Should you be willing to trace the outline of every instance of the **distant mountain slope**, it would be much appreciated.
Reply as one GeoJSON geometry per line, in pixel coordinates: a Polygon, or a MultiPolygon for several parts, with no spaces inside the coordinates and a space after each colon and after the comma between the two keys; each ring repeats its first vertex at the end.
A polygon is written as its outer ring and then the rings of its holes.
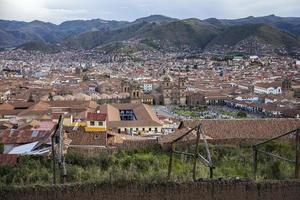
{"type": "Polygon", "coordinates": [[[202,20],[208,23],[219,27],[224,26],[228,25],[227,24],[221,20],[220,20],[216,18],[209,18],[204,20],[202,20]]]}
{"type": "Polygon", "coordinates": [[[114,42],[101,46],[100,46],[96,48],[99,52],[108,53],[115,53],[128,54],[132,54],[141,51],[151,51],[151,52],[155,51],[155,49],[148,45],[143,43],[135,42],[114,42]]]}
{"type": "Polygon", "coordinates": [[[12,21],[0,20],[0,31],[2,32],[0,36],[0,47],[11,47],[20,45],[25,43],[32,42],[56,43],[61,41],[66,38],[69,37],[86,32],[98,30],[112,30],[124,27],[126,25],[130,22],[114,21],[109,21],[96,19],[94,20],[82,20],[66,21],[59,25],[52,24],[39,21],[35,21],[27,23],[25,22],[12,21]],[[6,38],[11,38],[10,40],[6,40],[6,38]],[[5,31],[5,37],[3,36],[5,31]]]}
{"type": "Polygon", "coordinates": [[[10,35],[10,40],[6,41],[4,37],[0,37],[0,47],[11,46],[16,46],[20,45],[24,43],[35,41],[41,41],[47,43],[53,43],[61,41],[64,36],[57,30],[57,26],[51,23],[47,23],[39,21],[34,21],[27,23],[26,22],[10,21],[0,20],[0,30],[5,32],[10,35]]]}
{"type": "Polygon", "coordinates": [[[87,49],[106,46],[108,50],[113,52],[115,48],[127,49],[131,47],[136,50],[153,49],[168,51],[214,49],[216,46],[221,47],[227,46],[236,48],[240,45],[245,46],[255,43],[261,47],[271,49],[281,48],[289,52],[299,49],[299,40],[296,35],[300,36],[300,18],[284,17],[280,17],[273,15],[262,17],[250,17],[232,20],[211,18],[205,20],[193,19],[180,20],[160,15],[152,15],[150,16],[138,19],[132,22],[96,19],[90,20],[77,20],[64,22],[59,25],[40,21],[26,22],[0,20],[0,48],[5,47],[14,47],[22,45],[23,49],[34,49],[45,50],[48,46],[52,52],[52,48],[87,49]],[[59,46],[53,44],[61,44],[59,46]]]}
{"type": "Polygon", "coordinates": [[[68,38],[62,44],[68,48],[75,49],[89,49],[112,42],[127,40],[134,36],[137,31],[148,23],[145,22],[126,27],[121,29],[109,31],[94,31],[88,32],[68,38]]]}
{"type": "Polygon", "coordinates": [[[92,31],[107,30],[113,30],[118,29],[124,27],[131,23],[124,21],[120,21],[110,20],[112,21],[106,20],[97,19],[93,19],[91,20],[78,20],[68,21],[61,23],[58,27],[61,31],[67,33],[67,35],[72,35],[81,33],[86,32],[92,31]]]}
{"type": "Polygon", "coordinates": [[[131,23],[133,24],[142,23],[142,22],[146,22],[150,23],[151,22],[162,23],[166,23],[176,21],[179,19],[171,18],[166,16],[160,15],[149,15],[151,16],[140,18],[131,23]]]}
{"type": "Polygon", "coordinates": [[[267,15],[269,16],[255,17],[251,16],[244,18],[229,20],[231,19],[219,19],[226,24],[232,25],[236,25],[253,24],[258,24],[262,23],[266,24],[285,23],[295,24],[294,25],[300,24],[300,17],[281,17],[274,15],[267,15]]]}
{"type": "Polygon", "coordinates": [[[95,19],[89,20],[78,20],[66,21],[58,25],[50,23],[40,21],[24,22],[16,21],[0,20],[0,47],[12,47],[20,45],[26,43],[35,41],[47,43],[55,43],[60,42],[66,38],[75,36],[79,34],[94,31],[111,31],[147,22],[166,23],[177,20],[177,19],[167,17],[160,15],[151,15],[151,16],[138,19],[133,22],[110,20],[95,19]]]}
{"type": "Polygon", "coordinates": [[[234,26],[238,25],[255,24],[267,24],[280,29],[283,30],[287,31],[296,35],[300,36],[300,17],[281,17],[273,15],[268,15],[270,16],[256,17],[250,16],[245,18],[228,20],[230,19],[222,19],[210,18],[203,21],[205,21],[212,24],[217,25],[215,24],[222,25],[229,25],[234,26]]]}
{"type": "Polygon", "coordinates": [[[73,48],[91,48],[111,42],[115,41],[134,40],[140,40],[145,42],[148,46],[150,42],[154,48],[155,44],[157,48],[168,48],[177,47],[175,48],[193,47],[202,48],[216,36],[220,32],[215,26],[201,21],[197,19],[187,19],[185,20],[179,20],[164,24],[160,24],[153,22],[150,23],[146,22],[139,23],[125,28],[113,31],[104,32],[100,31],[89,32],[81,35],[70,38],[65,41],[66,46],[73,48]]]}
{"type": "Polygon", "coordinates": [[[243,42],[246,42],[245,45],[253,45],[253,41],[254,41],[262,45],[266,45],[270,48],[274,49],[279,48],[285,48],[288,52],[292,52],[296,49],[300,50],[300,39],[295,36],[286,32],[277,29],[265,24],[249,24],[247,25],[233,26],[229,27],[210,42],[206,48],[212,48],[212,50],[214,46],[230,46],[232,47],[243,42]],[[252,43],[247,44],[247,41],[252,43]]]}
{"type": "Polygon", "coordinates": [[[162,47],[174,46],[178,48],[189,47],[193,47],[202,48],[216,36],[221,32],[214,26],[210,24],[204,22],[197,19],[187,19],[183,20],[171,22],[164,25],[154,26],[145,30],[142,32],[138,32],[137,38],[145,39],[155,41],[160,43],[162,47]]]}
{"type": "Polygon", "coordinates": [[[42,42],[29,42],[27,43],[26,43],[18,47],[18,49],[22,49],[28,51],[40,51],[48,53],[55,53],[60,51],[61,49],[58,45],[50,44],[46,44],[42,42]]]}

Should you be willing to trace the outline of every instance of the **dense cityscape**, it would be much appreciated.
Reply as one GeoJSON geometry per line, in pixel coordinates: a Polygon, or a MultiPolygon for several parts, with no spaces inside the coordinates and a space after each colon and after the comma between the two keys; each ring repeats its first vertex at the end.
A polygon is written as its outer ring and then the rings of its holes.
{"type": "Polygon", "coordinates": [[[300,194],[300,45],[299,33],[300,17],[280,17],[273,15],[262,17],[249,17],[232,20],[212,18],[201,20],[195,18],[179,19],[158,15],[152,15],[134,21],[82,20],[67,21],[57,25],[49,22],[37,21],[28,22],[0,20],[0,199],[119,199],[123,196],[127,199],[297,199],[300,194]]]}

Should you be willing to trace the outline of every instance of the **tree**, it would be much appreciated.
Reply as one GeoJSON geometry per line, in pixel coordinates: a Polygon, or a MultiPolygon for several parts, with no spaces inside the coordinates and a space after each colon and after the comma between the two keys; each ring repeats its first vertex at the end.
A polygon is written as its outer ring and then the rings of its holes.
{"type": "Polygon", "coordinates": [[[34,102],[34,98],[32,93],[31,93],[28,99],[28,102],[34,102]]]}
{"type": "Polygon", "coordinates": [[[50,92],[48,96],[48,99],[51,101],[55,100],[53,98],[53,94],[50,92]]]}
{"type": "Polygon", "coordinates": [[[88,81],[89,79],[88,75],[85,74],[83,77],[83,81],[88,81]]]}
{"type": "Polygon", "coordinates": [[[246,118],[247,117],[247,113],[243,111],[239,111],[237,114],[237,117],[240,118],[246,118]]]}

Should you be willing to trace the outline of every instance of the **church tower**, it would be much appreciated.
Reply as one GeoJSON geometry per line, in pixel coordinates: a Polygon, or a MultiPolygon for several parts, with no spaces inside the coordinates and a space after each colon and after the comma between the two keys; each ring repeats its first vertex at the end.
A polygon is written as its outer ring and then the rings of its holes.
{"type": "Polygon", "coordinates": [[[186,96],[185,92],[187,88],[187,78],[185,77],[179,77],[178,86],[179,84],[180,98],[180,105],[186,105],[186,96]]]}
{"type": "Polygon", "coordinates": [[[130,93],[130,82],[127,80],[122,80],[121,86],[122,88],[122,92],[126,93],[130,93]]]}
{"type": "Polygon", "coordinates": [[[163,92],[163,99],[164,105],[170,105],[171,103],[171,87],[173,79],[168,75],[165,75],[163,78],[162,88],[163,92]]]}

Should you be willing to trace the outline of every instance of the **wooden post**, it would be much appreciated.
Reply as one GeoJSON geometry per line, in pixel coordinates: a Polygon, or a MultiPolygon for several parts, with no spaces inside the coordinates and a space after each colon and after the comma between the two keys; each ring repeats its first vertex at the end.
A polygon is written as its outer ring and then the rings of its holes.
{"type": "Polygon", "coordinates": [[[257,152],[256,147],[253,146],[253,175],[255,181],[256,179],[257,165],[257,152]]]}
{"type": "Polygon", "coordinates": [[[210,166],[209,168],[210,170],[210,179],[214,178],[213,177],[213,167],[210,166]]]}
{"type": "Polygon", "coordinates": [[[198,154],[198,149],[200,137],[200,124],[197,128],[197,133],[196,144],[194,153],[194,157],[192,158],[194,158],[193,173],[193,180],[196,181],[196,169],[198,154]]]}
{"type": "Polygon", "coordinates": [[[51,138],[52,151],[52,155],[53,169],[53,183],[55,186],[56,182],[56,166],[55,161],[56,163],[55,158],[55,145],[54,147],[55,143],[55,132],[54,134],[51,138]]]}
{"type": "Polygon", "coordinates": [[[67,181],[65,180],[66,178],[66,172],[67,174],[65,164],[65,159],[66,158],[62,157],[62,162],[60,168],[61,168],[60,171],[61,184],[63,184],[67,181]]]}
{"type": "Polygon", "coordinates": [[[171,175],[172,168],[173,158],[174,144],[171,144],[170,157],[169,161],[168,174],[168,179],[170,179],[171,175]]]}
{"type": "Polygon", "coordinates": [[[296,179],[300,179],[300,128],[298,128],[296,132],[296,158],[295,173],[295,177],[296,179]]]}
{"type": "Polygon", "coordinates": [[[213,178],[213,170],[214,168],[211,155],[210,153],[209,146],[207,142],[206,137],[200,126],[199,127],[199,131],[202,135],[205,146],[206,151],[208,160],[209,162],[209,169],[210,167],[209,176],[211,178],[213,178]]]}
{"type": "Polygon", "coordinates": [[[58,126],[59,126],[58,129],[59,144],[58,145],[58,162],[60,173],[60,180],[61,184],[63,184],[65,183],[66,173],[65,161],[64,154],[64,139],[63,122],[64,118],[62,114],[59,119],[58,126]]]}

